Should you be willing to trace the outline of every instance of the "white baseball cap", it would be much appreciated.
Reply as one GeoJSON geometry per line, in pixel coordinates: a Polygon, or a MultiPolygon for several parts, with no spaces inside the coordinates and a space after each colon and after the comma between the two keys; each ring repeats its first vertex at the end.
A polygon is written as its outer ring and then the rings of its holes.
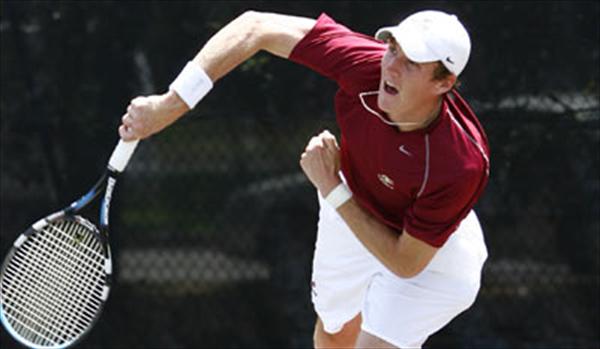
{"type": "Polygon", "coordinates": [[[470,55],[471,45],[469,34],[456,16],[439,11],[427,10],[410,15],[396,26],[380,28],[374,36],[380,40],[387,41],[391,36],[395,39],[409,59],[418,63],[441,61],[448,70],[457,76],[462,72],[466,65],[470,55]]]}

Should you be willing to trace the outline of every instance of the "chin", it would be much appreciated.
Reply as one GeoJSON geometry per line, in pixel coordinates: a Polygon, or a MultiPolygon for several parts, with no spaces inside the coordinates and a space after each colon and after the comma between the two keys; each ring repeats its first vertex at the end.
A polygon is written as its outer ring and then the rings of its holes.
{"type": "Polygon", "coordinates": [[[378,94],[377,105],[378,103],[378,108],[387,113],[388,113],[393,109],[392,106],[394,104],[391,97],[387,95],[386,96],[385,92],[381,92],[378,94]]]}

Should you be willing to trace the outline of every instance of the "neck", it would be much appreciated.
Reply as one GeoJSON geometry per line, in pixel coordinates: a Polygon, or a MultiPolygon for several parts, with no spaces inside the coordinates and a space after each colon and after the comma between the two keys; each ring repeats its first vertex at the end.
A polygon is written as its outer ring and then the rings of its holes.
{"type": "Polygon", "coordinates": [[[436,120],[440,113],[441,109],[442,101],[442,97],[438,97],[432,104],[418,110],[407,111],[401,114],[406,115],[413,115],[414,124],[402,125],[398,125],[399,130],[403,132],[414,131],[414,130],[423,129],[429,126],[432,122],[436,120]]]}

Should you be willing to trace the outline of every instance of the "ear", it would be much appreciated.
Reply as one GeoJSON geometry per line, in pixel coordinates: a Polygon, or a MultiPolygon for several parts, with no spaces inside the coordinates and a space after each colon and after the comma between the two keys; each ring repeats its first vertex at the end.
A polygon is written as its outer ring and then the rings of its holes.
{"type": "Polygon", "coordinates": [[[435,83],[436,94],[441,95],[446,93],[451,90],[454,86],[457,80],[457,76],[453,74],[450,74],[441,80],[437,80],[435,83]]]}

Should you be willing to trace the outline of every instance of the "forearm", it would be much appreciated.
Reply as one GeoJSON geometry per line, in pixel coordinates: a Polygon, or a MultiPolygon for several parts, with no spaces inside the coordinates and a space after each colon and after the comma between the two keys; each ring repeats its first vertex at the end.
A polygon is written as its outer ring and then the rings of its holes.
{"type": "MultiPolygon", "coordinates": [[[[251,12],[247,12],[232,21],[212,36],[197,54],[192,61],[193,64],[197,64],[206,73],[213,83],[228,73],[236,67],[254,55],[261,48],[262,32],[258,29],[259,23],[258,14],[251,12]]],[[[182,116],[189,108],[180,97],[171,89],[164,95],[165,99],[164,105],[176,111],[172,114],[166,114],[166,116],[172,115],[173,121],[182,116]]]]}
{"type": "MultiPolygon", "coordinates": [[[[283,58],[287,58],[295,46],[315,24],[315,19],[278,14],[247,11],[229,23],[210,38],[191,62],[202,69],[213,83],[250,58],[260,50],[264,50],[283,58]]],[[[180,97],[172,91],[168,91],[165,95],[173,105],[173,108],[179,108],[183,113],[188,110],[180,97]]]]}
{"type": "Polygon", "coordinates": [[[383,264],[392,272],[398,276],[404,278],[409,278],[414,276],[422,271],[433,257],[437,249],[427,245],[422,242],[411,237],[405,232],[399,234],[385,225],[358,204],[354,199],[350,199],[338,208],[338,212],[355,235],[368,250],[383,264]]]}
{"type": "Polygon", "coordinates": [[[350,199],[338,208],[338,212],[355,235],[369,251],[391,271],[398,274],[405,274],[404,271],[397,271],[404,263],[398,260],[395,252],[398,241],[398,234],[383,224],[357,204],[356,200],[350,199]]]}

